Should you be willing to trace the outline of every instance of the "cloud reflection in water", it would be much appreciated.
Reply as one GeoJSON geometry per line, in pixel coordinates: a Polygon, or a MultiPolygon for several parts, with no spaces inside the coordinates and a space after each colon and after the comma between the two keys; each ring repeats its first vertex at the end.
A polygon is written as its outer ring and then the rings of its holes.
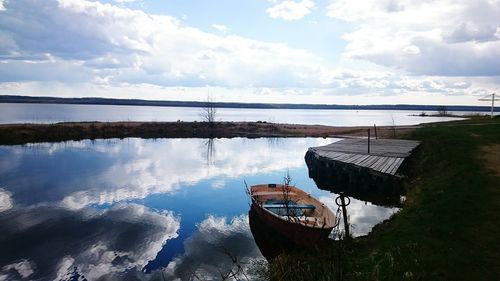
{"type": "MultiPolygon", "coordinates": [[[[64,207],[78,209],[91,204],[110,204],[122,201],[144,198],[152,194],[176,192],[182,187],[193,185],[203,180],[220,177],[239,178],[259,173],[266,173],[300,167],[304,166],[303,155],[308,146],[325,144],[332,141],[325,139],[299,139],[287,140],[285,145],[272,145],[265,139],[219,139],[212,144],[216,147],[209,169],[207,165],[205,139],[171,139],[149,140],[131,138],[123,140],[107,140],[72,142],[49,144],[39,144],[27,147],[17,146],[8,149],[8,153],[18,155],[18,161],[10,162],[10,166],[17,166],[17,171],[22,170],[22,177],[11,177],[4,183],[15,197],[23,196],[19,201],[32,204],[59,201],[64,207]]],[[[10,157],[4,157],[0,162],[7,162],[10,157]]]]}
{"type": "MultiPolygon", "coordinates": [[[[349,206],[347,206],[347,211],[351,228],[351,234],[355,237],[368,234],[375,225],[382,221],[390,218],[394,214],[400,210],[399,208],[393,208],[378,206],[368,202],[364,202],[350,197],[351,202],[349,206]]],[[[337,195],[333,194],[317,198],[333,211],[337,210],[338,206],[335,202],[337,195]]],[[[343,223],[339,226],[343,229],[344,227],[343,223]]]]}
{"type": "Polygon", "coordinates": [[[260,253],[251,234],[247,214],[232,218],[229,223],[225,217],[220,217],[210,216],[198,224],[198,229],[192,236],[185,240],[184,244],[185,252],[173,260],[168,266],[165,271],[167,280],[190,280],[190,277],[202,276],[202,280],[217,280],[221,279],[221,274],[236,273],[244,280],[246,276],[249,280],[259,279],[256,269],[265,266],[266,262],[260,253]],[[232,260],[234,257],[237,261],[232,260]]]}
{"type": "Polygon", "coordinates": [[[127,276],[142,276],[141,270],[148,261],[154,258],[165,242],[177,236],[180,225],[179,219],[169,212],[160,213],[154,212],[143,206],[131,204],[129,205],[119,205],[104,211],[97,211],[92,209],[70,210],[52,206],[37,206],[21,209],[13,209],[0,215],[0,247],[2,251],[0,258],[0,264],[5,264],[0,271],[0,280],[13,280],[25,278],[33,279],[44,278],[60,280],[76,267],[80,273],[89,280],[106,279],[127,279],[127,276]]]}
{"type": "Polygon", "coordinates": [[[8,210],[12,208],[13,206],[13,201],[11,198],[11,194],[10,192],[5,190],[2,188],[0,188],[0,213],[8,210]]]}

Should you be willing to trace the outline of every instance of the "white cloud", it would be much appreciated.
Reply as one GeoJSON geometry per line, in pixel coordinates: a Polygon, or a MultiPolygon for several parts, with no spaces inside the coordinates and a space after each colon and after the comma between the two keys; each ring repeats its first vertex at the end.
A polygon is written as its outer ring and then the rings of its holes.
{"type": "MultiPolygon", "coordinates": [[[[471,92],[488,91],[498,86],[498,82],[492,83],[481,81],[481,76],[499,77],[500,64],[495,63],[500,54],[499,0],[459,1],[446,0],[442,1],[344,0],[332,1],[328,8],[328,15],[336,20],[347,22],[350,26],[342,38],[347,43],[339,66],[327,61],[310,51],[291,47],[283,43],[271,43],[230,34],[226,26],[219,24],[212,25],[217,34],[189,26],[181,19],[166,15],[158,15],[121,5],[84,0],[2,1],[5,10],[0,11],[0,94],[80,96],[95,95],[114,97],[184,100],[200,100],[206,96],[206,85],[216,88],[223,101],[259,101],[263,96],[254,93],[269,93],[265,102],[324,103],[352,103],[346,95],[365,95],[360,101],[374,103],[418,103],[422,88],[418,90],[393,88],[409,76],[422,84],[428,79],[450,80],[446,77],[456,76],[452,83],[466,82],[470,87],[461,92],[461,100],[451,102],[463,104],[479,103],[472,99],[471,92]],[[390,73],[391,78],[377,81],[372,72],[390,73]],[[355,71],[361,77],[350,77],[343,74],[355,71]],[[178,90],[180,86],[186,89],[181,95],[178,90]]],[[[289,20],[301,18],[310,13],[315,6],[315,1],[273,1],[268,14],[289,20]]],[[[457,89],[444,87],[434,92],[434,104],[450,93],[457,94],[457,89]]]]}
{"type": "Polygon", "coordinates": [[[418,47],[414,45],[410,45],[406,47],[403,49],[403,53],[404,52],[408,54],[413,54],[415,55],[420,53],[420,51],[419,47],[418,47]]]}
{"type": "Polygon", "coordinates": [[[121,4],[126,3],[132,3],[137,2],[141,2],[144,0],[113,0],[118,3],[123,3],[121,4]]]}
{"type": "Polygon", "coordinates": [[[229,30],[230,29],[226,26],[221,24],[212,24],[212,27],[218,31],[224,34],[226,34],[229,30]]]}
{"type": "Polygon", "coordinates": [[[483,25],[468,21],[470,22],[463,22],[451,30],[448,30],[443,36],[446,41],[450,43],[457,43],[470,41],[483,42],[500,40],[500,36],[498,34],[499,26],[496,26],[487,24],[483,25]]]}
{"type": "MultiPolygon", "coordinates": [[[[424,102],[431,104],[452,104],[463,105],[482,104],[477,101],[477,96],[486,95],[498,86],[500,82],[499,77],[473,77],[459,76],[455,77],[423,76],[408,75],[391,72],[380,72],[386,76],[375,75],[377,72],[357,71],[343,71],[326,72],[319,78],[325,86],[320,88],[303,88],[233,87],[209,87],[216,101],[238,102],[300,103],[359,104],[388,104],[399,103],[420,104],[424,102]],[[423,86],[429,80],[443,80],[451,88],[444,88],[439,91],[426,92],[423,86]],[[386,89],[380,88],[370,88],[376,85],[379,79],[390,81],[386,89]],[[409,80],[414,81],[405,88],[398,88],[399,83],[405,83],[409,80]],[[467,86],[459,88],[458,83],[467,86]]],[[[0,84],[0,94],[9,95],[49,96],[72,97],[93,97],[98,96],[114,98],[136,98],[156,100],[186,100],[205,101],[208,87],[171,87],[148,84],[128,84],[110,85],[103,83],[76,83],[71,85],[55,82],[10,82],[0,84]]],[[[3,111],[6,120],[21,118],[19,122],[33,122],[32,115],[11,111],[3,111]]],[[[159,116],[151,112],[134,118],[145,121],[158,120],[159,116]]],[[[106,120],[119,120],[120,116],[101,111],[99,116],[106,116],[106,120]]],[[[55,122],[54,118],[47,120],[36,120],[36,122],[55,122]]],[[[195,116],[192,120],[199,120],[199,116],[195,116]]],[[[296,122],[305,122],[303,118],[296,122]]]]}
{"type": "Polygon", "coordinates": [[[336,19],[350,22],[355,26],[354,31],[347,33],[342,37],[348,42],[344,55],[351,58],[367,60],[381,65],[404,70],[414,74],[423,75],[464,76],[500,76],[500,64],[495,62],[500,55],[500,38],[497,31],[500,26],[500,1],[494,0],[469,1],[465,0],[431,1],[419,1],[409,0],[401,1],[385,0],[381,1],[375,0],[368,1],[354,0],[339,0],[333,2],[328,8],[328,16],[336,19]]]}
{"type": "Polygon", "coordinates": [[[310,0],[303,0],[299,2],[295,1],[283,1],[274,5],[266,10],[266,11],[271,18],[278,18],[290,21],[302,19],[302,18],[311,13],[311,11],[315,6],[314,1],[310,0]]]}
{"type": "MultiPolygon", "coordinates": [[[[296,85],[304,87],[318,82],[313,78],[318,71],[320,58],[305,50],[290,48],[284,44],[264,42],[233,35],[229,36],[219,36],[184,25],[176,18],[168,16],[147,14],[143,11],[83,0],[58,0],[38,1],[21,0],[7,2],[7,9],[0,18],[1,36],[7,39],[0,41],[0,48],[4,54],[0,70],[3,81],[37,81],[56,80],[67,83],[70,78],[55,73],[82,73],[77,81],[103,81],[108,84],[128,83],[133,84],[146,83],[167,86],[195,86],[216,85],[233,87],[256,86],[267,86],[272,87],[296,85]],[[31,62],[39,59],[42,63],[36,69],[30,70],[31,62]],[[53,71],[54,65],[68,65],[74,69],[66,71],[60,67],[53,71]],[[49,53],[54,62],[49,65],[44,58],[49,53]],[[304,73],[310,73],[305,80],[304,73]]],[[[221,25],[213,26],[223,31],[227,29],[221,25]]]]}

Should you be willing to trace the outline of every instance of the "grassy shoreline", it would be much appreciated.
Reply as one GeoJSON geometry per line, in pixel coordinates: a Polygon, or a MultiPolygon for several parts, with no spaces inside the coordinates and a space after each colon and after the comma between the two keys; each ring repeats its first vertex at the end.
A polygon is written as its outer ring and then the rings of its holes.
{"type": "Polygon", "coordinates": [[[422,145],[411,160],[408,171],[409,179],[406,183],[407,199],[402,210],[391,219],[377,226],[368,236],[355,239],[350,249],[338,249],[338,245],[314,254],[302,253],[294,253],[281,256],[278,260],[271,263],[268,278],[275,280],[500,280],[500,224],[497,219],[500,212],[500,174],[499,169],[500,149],[500,117],[492,119],[482,119],[461,121],[449,123],[424,125],[404,137],[422,141],[422,145]],[[338,256],[342,256],[342,260],[338,261],[338,256]]]}
{"type": "MultiPolygon", "coordinates": [[[[136,137],[147,138],[222,138],[245,137],[251,138],[262,137],[362,137],[367,136],[367,129],[372,129],[373,135],[373,127],[360,126],[352,127],[338,127],[315,125],[281,124],[262,122],[216,122],[212,123],[202,122],[69,122],[65,123],[45,124],[8,124],[0,125],[0,145],[9,145],[42,142],[54,142],[74,140],[136,137]]],[[[390,137],[406,133],[412,130],[417,126],[376,127],[380,137],[390,137]]]]}

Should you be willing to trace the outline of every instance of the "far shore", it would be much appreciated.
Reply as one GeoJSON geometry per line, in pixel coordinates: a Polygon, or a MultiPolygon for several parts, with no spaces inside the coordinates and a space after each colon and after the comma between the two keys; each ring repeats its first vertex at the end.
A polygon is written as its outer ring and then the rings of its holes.
{"type": "Polygon", "coordinates": [[[370,128],[371,137],[392,138],[405,134],[419,127],[418,125],[412,126],[382,126],[375,128],[371,126],[336,127],[332,126],[314,125],[282,124],[263,122],[216,122],[212,123],[204,122],[65,122],[52,124],[6,124],[0,125],[0,145],[11,145],[44,142],[55,142],[75,140],[94,139],[127,138],[131,137],[150,138],[227,138],[244,137],[248,138],[273,137],[367,137],[370,128]]]}

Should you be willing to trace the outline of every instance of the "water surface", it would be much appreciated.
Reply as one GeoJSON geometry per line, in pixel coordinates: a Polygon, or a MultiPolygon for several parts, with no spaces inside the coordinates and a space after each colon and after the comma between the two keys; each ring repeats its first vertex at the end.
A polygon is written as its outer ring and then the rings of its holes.
{"type": "MultiPolygon", "coordinates": [[[[41,104],[28,104],[0,103],[0,124],[13,123],[50,123],[63,122],[102,121],[107,122],[118,121],[201,121],[202,108],[181,107],[135,106],[103,105],[41,104]]],[[[375,124],[379,126],[386,125],[412,125],[422,123],[456,120],[458,118],[440,117],[430,117],[410,116],[419,114],[423,111],[397,111],[375,110],[323,110],[301,109],[277,109],[219,108],[216,117],[217,121],[262,121],[280,123],[343,126],[371,126],[375,124]]],[[[471,114],[467,112],[453,112],[457,114],[471,114]]],[[[436,112],[426,112],[431,115],[436,112]]]]}
{"type": "MultiPolygon", "coordinates": [[[[320,190],[308,176],[304,155],[308,147],[327,144],[337,140],[314,138],[277,139],[262,138],[258,139],[148,139],[131,138],[105,140],[34,144],[19,146],[0,146],[0,256],[0,279],[19,279],[66,280],[79,275],[89,280],[108,278],[113,280],[150,279],[163,268],[165,280],[186,279],[196,273],[208,279],[212,276],[217,279],[221,271],[229,271],[233,266],[231,255],[239,258],[248,274],[253,273],[252,266],[265,261],[254,241],[248,223],[249,200],[245,192],[245,180],[249,185],[262,183],[281,182],[287,172],[292,176],[293,183],[320,200],[336,211],[335,194],[320,190]]],[[[355,236],[368,233],[374,224],[390,217],[396,210],[354,200],[348,209],[355,236]]]]}

